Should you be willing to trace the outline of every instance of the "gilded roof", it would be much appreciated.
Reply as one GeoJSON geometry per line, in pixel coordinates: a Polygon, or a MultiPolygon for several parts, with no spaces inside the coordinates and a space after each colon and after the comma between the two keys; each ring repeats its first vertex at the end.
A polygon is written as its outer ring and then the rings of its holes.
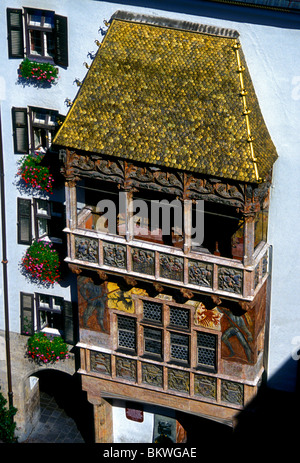
{"type": "Polygon", "coordinates": [[[249,182],[259,182],[265,178],[277,157],[276,151],[264,122],[243,54],[234,34],[218,34],[161,26],[134,21],[113,19],[106,35],[62,126],[54,140],[55,144],[75,149],[178,169],[249,182]]]}

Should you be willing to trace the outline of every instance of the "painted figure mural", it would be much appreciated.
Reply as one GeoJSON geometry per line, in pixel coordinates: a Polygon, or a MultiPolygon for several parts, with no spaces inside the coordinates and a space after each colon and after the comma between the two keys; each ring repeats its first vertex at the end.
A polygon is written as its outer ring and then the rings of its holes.
{"type": "Polygon", "coordinates": [[[229,351],[229,357],[228,354],[225,356],[231,358],[236,356],[242,359],[246,354],[247,361],[250,362],[251,360],[252,348],[251,350],[250,343],[254,340],[249,326],[251,321],[248,319],[246,315],[236,315],[230,310],[224,307],[220,307],[219,309],[224,315],[223,319],[228,322],[228,327],[224,329],[221,340],[225,344],[229,351]]]}
{"type": "Polygon", "coordinates": [[[107,314],[106,307],[107,294],[106,283],[97,286],[90,277],[78,276],[78,293],[80,313],[79,312],[80,320],[80,327],[88,329],[92,329],[97,331],[108,332],[107,314]]]}

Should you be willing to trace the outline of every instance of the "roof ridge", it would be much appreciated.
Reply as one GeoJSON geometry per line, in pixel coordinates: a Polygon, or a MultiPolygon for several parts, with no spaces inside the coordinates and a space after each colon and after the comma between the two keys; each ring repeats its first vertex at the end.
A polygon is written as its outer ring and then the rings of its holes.
{"type": "Polygon", "coordinates": [[[251,113],[251,109],[248,107],[247,102],[246,95],[249,93],[246,89],[244,84],[243,73],[245,71],[245,67],[242,64],[241,58],[239,53],[239,49],[242,45],[237,40],[234,45],[234,46],[238,68],[237,71],[239,75],[240,88],[241,88],[240,94],[242,98],[243,106],[243,113],[245,117],[247,133],[247,143],[249,143],[251,159],[253,163],[255,177],[257,182],[261,180],[259,175],[257,161],[254,151],[253,143],[254,137],[252,136],[249,115],[251,113]]]}
{"type": "Polygon", "coordinates": [[[117,10],[111,17],[110,21],[115,20],[119,20],[142,23],[163,27],[185,30],[185,31],[205,33],[206,34],[219,36],[231,38],[238,38],[239,34],[237,30],[225,28],[186,21],[179,20],[158,16],[154,16],[148,15],[129,12],[121,10],[117,10]]]}

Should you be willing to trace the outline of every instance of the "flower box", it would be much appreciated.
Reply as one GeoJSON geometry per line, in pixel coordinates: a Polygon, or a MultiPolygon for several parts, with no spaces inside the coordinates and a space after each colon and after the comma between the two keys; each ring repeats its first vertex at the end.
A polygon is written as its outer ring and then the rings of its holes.
{"type": "Polygon", "coordinates": [[[60,360],[69,358],[68,348],[67,345],[60,336],[51,336],[44,333],[39,332],[34,334],[28,339],[26,349],[26,356],[30,359],[34,361],[39,364],[55,363],[60,360]]]}
{"type": "Polygon", "coordinates": [[[35,152],[34,154],[30,154],[25,156],[21,159],[20,164],[18,171],[18,175],[24,180],[26,186],[32,188],[41,190],[48,193],[52,194],[52,188],[54,180],[52,176],[49,172],[49,168],[41,165],[41,162],[43,157],[42,153],[35,152]]]}
{"type": "Polygon", "coordinates": [[[53,284],[60,279],[60,262],[58,252],[53,247],[52,243],[40,240],[38,241],[34,241],[27,250],[21,262],[24,272],[33,279],[44,283],[53,284]]]}
{"type": "Polygon", "coordinates": [[[18,72],[20,80],[23,80],[35,83],[36,84],[41,84],[46,83],[47,85],[55,83],[58,77],[58,69],[53,65],[49,63],[41,63],[34,61],[32,61],[27,58],[25,58],[20,65],[18,72]]]}

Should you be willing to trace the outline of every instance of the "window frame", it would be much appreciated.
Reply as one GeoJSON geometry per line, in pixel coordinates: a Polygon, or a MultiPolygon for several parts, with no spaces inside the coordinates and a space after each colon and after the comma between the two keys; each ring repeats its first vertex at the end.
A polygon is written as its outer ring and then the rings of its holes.
{"type": "Polygon", "coordinates": [[[62,296],[44,293],[30,293],[20,292],[20,311],[21,333],[23,335],[30,336],[37,332],[43,332],[49,334],[62,336],[66,343],[71,345],[75,345],[77,341],[77,336],[76,317],[75,304],[72,302],[67,300],[62,296]],[[41,329],[40,322],[40,317],[39,315],[41,311],[45,311],[61,315],[61,328],[59,329],[45,327],[41,329]],[[51,302],[49,308],[39,306],[39,297],[40,295],[49,297],[51,302]],[[54,308],[53,304],[54,298],[61,299],[61,309],[59,310],[54,308]]]}
{"type": "Polygon", "coordinates": [[[54,333],[60,334],[62,328],[63,322],[63,318],[62,314],[64,302],[64,298],[60,296],[51,295],[42,293],[35,293],[35,306],[37,321],[37,328],[39,332],[54,333]],[[60,315],[60,328],[55,327],[41,326],[41,321],[40,312],[46,312],[51,314],[60,315]],[[49,298],[49,306],[47,307],[41,305],[41,297],[45,297],[45,296],[49,298]],[[54,307],[54,299],[61,299],[61,309],[55,309],[54,307]]]}
{"type": "Polygon", "coordinates": [[[52,143],[55,133],[58,128],[57,120],[59,116],[58,110],[47,109],[49,108],[43,108],[30,106],[28,107],[29,115],[29,131],[31,146],[31,151],[35,151],[41,147],[48,151],[51,147],[52,143]],[[44,136],[46,140],[46,146],[39,145],[35,147],[35,129],[40,129],[45,132],[44,136]],[[45,113],[45,123],[37,122],[34,119],[36,113],[37,115],[40,111],[41,114],[45,113]],[[49,123],[49,120],[55,115],[55,120],[54,124],[49,123]]]}
{"type": "Polygon", "coordinates": [[[33,239],[48,239],[53,243],[60,245],[64,243],[64,235],[62,229],[57,236],[52,236],[51,231],[51,221],[58,219],[54,219],[59,216],[63,223],[65,223],[65,206],[62,202],[49,200],[41,198],[34,198],[30,199],[18,197],[17,200],[17,244],[31,245],[33,239]],[[21,240],[22,232],[21,228],[23,220],[27,219],[28,233],[28,240],[21,240]],[[46,233],[39,235],[39,226],[38,221],[41,219],[46,220],[46,233]],[[43,200],[46,204],[46,213],[38,213],[38,202],[43,200]],[[22,210],[22,202],[27,208],[26,214],[22,210]],[[59,205],[61,212],[55,212],[53,209],[59,205]]]}
{"type": "Polygon", "coordinates": [[[54,22],[55,12],[51,10],[45,10],[37,8],[24,8],[25,28],[25,37],[27,57],[32,60],[45,61],[52,63],[55,63],[54,59],[55,55],[55,26],[54,22]],[[41,33],[41,47],[42,53],[32,53],[31,48],[31,40],[30,31],[32,30],[41,33]],[[53,42],[53,56],[46,54],[46,49],[45,42],[47,42],[46,35],[47,33],[51,33],[53,42]],[[39,11],[41,14],[41,25],[30,24],[30,16],[32,11],[39,11]],[[44,13],[50,13],[53,17],[53,26],[45,26],[45,20],[46,14],[44,13]]]}
{"type": "MultiPolygon", "coordinates": [[[[68,37],[68,18],[57,14],[52,10],[30,7],[26,8],[6,8],[7,25],[8,47],[8,55],[9,59],[19,59],[27,56],[28,58],[38,62],[50,62],[62,67],[67,68],[69,64],[68,37]],[[36,10],[42,13],[45,12],[53,14],[53,27],[51,28],[53,36],[53,57],[31,54],[30,51],[30,46],[29,29],[40,31],[46,33],[50,28],[37,25],[32,25],[28,24],[28,11],[36,10]]],[[[42,43],[43,52],[44,54],[44,46],[42,43]]]]}
{"type": "Polygon", "coordinates": [[[59,126],[58,121],[64,118],[57,110],[43,107],[27,106],[29,107],[12,107],[12,118],[13,140],[14,154],[27,154],[36,152],[40,147],[35,147],[34,133],[34,129],[41,129],[45,131],[46,146],[42,147],[45,151],[51,151],[52,141],[59,126]],[[46,122],[44,123],[34,121],[34,113],[38,114],[38,112],[46,114],[46,122]],[[48,122],[54,115],[55,121],[53,124],[48,122]],[[18,114],[23,115],[23,120],[20,122],[20,115],[18,118],[18,114]],[[18,129],[23,131],[18,133],[18,129]]]}

